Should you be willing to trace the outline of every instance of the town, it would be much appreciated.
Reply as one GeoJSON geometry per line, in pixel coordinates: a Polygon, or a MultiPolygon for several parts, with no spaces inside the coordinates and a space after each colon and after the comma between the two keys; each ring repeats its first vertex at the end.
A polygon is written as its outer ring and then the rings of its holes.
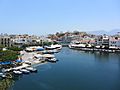
{"type": "Polygon", "coordinates": [[[105,34],[101,35],[97,35],[91,34],[84,32],[75,31],[71,32],[59,33],[57,32],[56,34],[50,35],[51,40],[60,42],[61,43],[64,45],[69,45],[70,48],[78,48],[76,49],[85,48],[90,48],[103,49],[118,50],[119,52],[120,46],[120,32],[116,33],[116,35],[107,35],[105,34]]]}
{"type": "Polygon", "coordinates": [[[13,72],[15,75],[28,74],[31,72],[36,72],[37,70],[34,66],[34,65],[49,62],[57,62],[58,60],[55,56],[55,55],[53,54],[58,53],[61,51],[62,47],[69,47],[70,49],[74,49],[86,51],[109,52],[107,53],[111,52],[113,53],[120,52],[120,32],[119,32],[115,35],[109,35],[103,34],[105,35],[99,35],[89,34],[85,32],[74,31],[72,32],[64,32],[66,33],[60,32],[61,33],[57,32],[56,34],[50,34],[47,36],[40,36],[24,34],[22,35],[15,35],[1,34],[0,37],[0,67],[2,71],[1,71],[0,75],[3,79],[8,77],[11,78],[12,76],[13,75],[7,73],[9,72],[13,72]]]}
{"type": "Polygon", "coordinates": [[[105,35],[107,34],[101,35],[97,35],[91,34],[84,32],[74,31],[72,32],[64,32],[66,33],[60,32],[61,33],[57,32],[56,34],[49,34],[47,37],[43,36],[30,35],[26,34],[20,35],[13,35],[1,34],[0,37],[0,45],[7,47],[15,46],[19,47],[26,46],[31,46],[40,45],[40,46],[44,44],[47,45],[49,45],[55,42],[65,45],[63,44],[70,44],[71,42],[75,42],[75,41],[80,43],[83,44],[87,45],[88,44],[96,46],[100,46],[104,48],[114,48],[119,49],[120,47],[120,32],[116,33],[116,35],[105,35]]]}
{"type": "Polygon", "coordinates": [[[95,48],[108,49],[112,49],[119,50],[120,48],[120,32],[116,33],[116,35],[105,35],[107,34],[101,35],[97,35],[91,34],[84,32],[74,31],[72,32],[59,32],[61,33],[57,32],[56,34],[49,34],[49,35],[45,37],[46,36],[40,36],[24,34],[22,35],[15,35],[1,34],[0,37],[0,45],[6,47],[14,47],[12,46],[16,47],[23,48],[30,46],[42,46],[49,45],[47,46],[54,44],[60,44],[64,46],[69,46],[71,48],[82,48],[86,47],[91,48],[95,48]]]}

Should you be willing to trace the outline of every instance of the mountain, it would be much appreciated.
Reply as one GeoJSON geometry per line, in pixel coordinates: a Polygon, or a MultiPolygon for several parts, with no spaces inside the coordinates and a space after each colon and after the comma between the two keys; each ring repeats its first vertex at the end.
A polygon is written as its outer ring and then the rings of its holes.
{"type": "Polygon", "coordinates": [[[108,32],[104,30],[99,30],[97,31],[90,31],[87,33],[98,35],[108,34],[108,32]]]}
{"type": "Polygon", "coordinates": [[[119,31],[120,33],[120,29],[114,29],[110,31],[109,34],[110,35],[114,35],[118,33],[119,31]]]}
{"type": "Polygon", "coordinates": [[[114,29],[110,31],[101,30],[95,31],[90,31],[87,33],[98,35],[104,35],[102,34],[110,35],[114,35],[118,33],[119,31],[120,33],[120,29],[114,29]]]}

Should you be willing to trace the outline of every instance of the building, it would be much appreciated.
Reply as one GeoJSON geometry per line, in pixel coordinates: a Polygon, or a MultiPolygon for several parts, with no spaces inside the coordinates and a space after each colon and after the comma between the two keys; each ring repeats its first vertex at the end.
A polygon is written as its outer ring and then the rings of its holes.
{"type": "Polygon", "coordinates": [[[110,37],[109,42],[109,48],[111,48],[120,49],[120,38],[116,37],[110,37]]]}
{"type": "Polygon", "coordinates": [[[102,48],[109,48],[109,36],[108,36],[104,34],[104,35],[97,36],[96,39],[96,45],[101,47],[102,48]]]}
{"type": "Polygon", "coordinates": [[[102,44],[103,48],[109,48],[109,36],[108,36],[104,34],[102,37],[102,44]]]}
{"type": "Polygon", "coordinates": [[[0,36],[0,45],[7,47],[11,47],[13,43],[10,37],[8,36],[0,36]]]}

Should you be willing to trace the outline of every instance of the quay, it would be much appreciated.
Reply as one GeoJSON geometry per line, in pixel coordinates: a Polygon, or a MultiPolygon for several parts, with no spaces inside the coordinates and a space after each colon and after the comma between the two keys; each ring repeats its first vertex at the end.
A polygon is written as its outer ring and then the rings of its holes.
{"type": "Polygon", "coordinates": [[[99,48],[95,48],[83,47],[76,47],[72,48],[69,49],[72,49],[77,50],[88,51],[99,52],[103,52],[116,53],[120,52],[120,49],[111,49],[99,48]]]}

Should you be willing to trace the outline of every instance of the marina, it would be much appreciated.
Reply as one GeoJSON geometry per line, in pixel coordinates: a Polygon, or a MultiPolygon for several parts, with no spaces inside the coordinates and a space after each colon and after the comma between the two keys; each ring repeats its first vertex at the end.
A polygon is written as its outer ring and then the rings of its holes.
{"type": "MultiPolygon", "coordinates": [[[[48,53],[50,54],[44,53],[42,52],[47,48],[49,47],[46,47],[45,48],[38,46],[26,47],[26,49],[22,51],[20,51],[20,58],[17,60],[15,60],[17,64],[21,64],[16,66],[14,65],[13,69],[12,67],[10,68],[2,68],[0,75],[1,78],[4,79],[10,77],[5,74],[11,74],[9,73],[17,75],[27,74],[31,74],[29,73],[32,72],[30,73],[35,72],[39,71],[35,68],[33,67],[36,65],[41,64],[47,62],[45,63],[50,62],[55,62],[59,61],[55,58],[54,53],[55,53],[59,53],[57,52],[53,52],[56,50],[61,50],[62,48],[62,46],[60,45],[53,45],[49,46],[50,49],[53,53],[48,53]]],[[[2,61],[1,65],[4,64],[13,64],[13,62],[5,62],[3,63],[2,61]]]]}
{"type": "MultiPolygon", "coordinates": [[[[67,47],[63,47],[63,48],[60,52],[55,54],[55,56],[58,60],[59,58],[59,62],[55,63],[48,62],[43,64],[40,64],[35,67],[38,71],[37,73],[31,73],[28,75],[18,75],[13,78],[14,82],[11,85],[7,90],[27,90],[25,89],[34,90],[32,89],[40,90],[38,89],[47,90],[119,90],[120,88],[119,86],[120,82],[120,70],[119,72],[120,66],[120,54],[112,53],[105,53],[95,52],[97,53],[75,50],[70,49],[67,47]],[[35,87],[32,86],[34,85],[35,87]]],[[[25,68],[25,69],[30,71],[34,69],[30,67],[27,68],[25,68]]],[[[1,79],[0,84],[2,81],[1,79]]]]}
{"type": "Polygon", "coordinates": [[[56,0],[0,0],[0,90],[120,90],[120,1],[118,0],[56,0]]]}

